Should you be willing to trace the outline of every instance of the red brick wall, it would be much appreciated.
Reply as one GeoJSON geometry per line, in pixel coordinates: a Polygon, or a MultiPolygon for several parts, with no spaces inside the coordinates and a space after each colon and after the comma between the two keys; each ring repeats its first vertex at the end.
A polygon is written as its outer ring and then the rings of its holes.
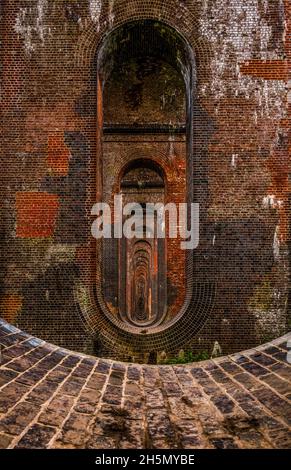
{"type": "MultiPolygon", "coordinates": [[[[74,293],[76,281],[87,287],[95,282],[95,252],[90,233],[92,205],[100,195],[100,154],[96,105],[97,76],[96,69],[96,52],[106,34],[113,28],[128,21],[147,18],[158,19],[176,29],[188,42],[195,56],[197,78],[193,111],[193,200],[200,203],[202,216],[199,248],[195,252],[193,264],[195,283],[214,282],[217,294],[214,307],[197,334],[187,340],[184,348],[211,350],[217,340],[225,353],[242,349],[259,343],[290,328],[287,303],[289,286],[290,152],[286,82],[290,63],[290,4],[286,1],[222,0],[206,1],[114,0],[112,16],[108,17],[108,2],[103,0],[100,18],[90,16],[89,1],[6,0],[1,2],[1,71],[2,93],[1,128],[3,145],[1,151],[1,314],[35,335],[74,349],[92,351],[92,341],[80,318],[74,293]],[[38,209],[39,199],[43,199],[42,210],[38,209]],[[10,299],[22,299],[11,303],[10,299]]],[[[173,250],[168,255],[174,270],[183,260],[173,250]]],[[[179,180],[174,180],[173,191],[180,190],[179,180]]],[[[185,282],[179,274],[178,285],[185,282]]],[[[169,350],[174,340],[169,336],[169,350]]]]}

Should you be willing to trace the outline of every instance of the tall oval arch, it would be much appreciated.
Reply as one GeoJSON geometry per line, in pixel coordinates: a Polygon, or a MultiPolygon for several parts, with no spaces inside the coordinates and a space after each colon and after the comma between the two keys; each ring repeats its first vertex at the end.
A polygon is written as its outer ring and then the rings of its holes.
{"type": "MultiPolygon", "coordinates": [[[[155,20],[141,20],[128,23],[134,34],[143,40],[155,31],[162,37],[163,44],[167,43],[164,49],[168,64],[182,75],[185,94],[185,122],[151,120],[139,122],[118,122],[118,118],[110,122],[106,121],[108,114],[104,113],[104,95],[107,84],[114,75],[114,57],[119,55],[118,44],[123,44],[122,36],[127,30],[127,22],[110,32],[98,49],[97,60],[97,179],[96,192],[98,200],[112,204],[114,192],[118,186],[117,177],[131,160],[140,160],[146,158],[160,163],[166,173],[167,187],[170,194],[175,194],[184,176],[185,192],[183,197],[175,202],[192,202],[194,193],[193,188],[193,101],[195,93],[196,70],[193,51],[187,42],[174,28],[155,20]],[[155,149],[143,144],[150,139],[155,142],[155,149]],[[112,147],[105,159],[106,147],[112,147]],[[144,26],[147,30],[147,34],[142,33],[144,26]],[[119,157],[112,161],[114,153],[119,157]],[[120,146],[121,139],[127,142],[120,146]],[[185,157],[179,158],[183,152],[185,157]],[[106,171],[109,176],[107,181],[106,171]]],[[[108,349],[115,350],[115,355],[125,351],[129,357],[150,352],[154,348],[158,350],[172,350],[182,345],[201,329],[212,307],[216,287],[206,282],[195,285],[193,278],[193,251],[184,252],[185,258],[172,256],[173,264],[178,265],[182,260],[185,271],[183,296],[177,302],[167,299],[167,304],[175,305],[165,322],[157,323],[149,328],[139,327],[123,321],[118,314],[118,294],[113,283],[107,285],[107,293],[111,298],[106,297],[106,285],[101,281],[105,278],[101,266],[109,266],[111,270],[107,278],[118,278],[118,255],[118,251],[114,242],[106,249],[110,256],[106,259],[101,243],[97,241],[96,283],[92,291],[86,294],[86,302],[80,301],[81,313],[88,327],[93,334],[99,336],[108,349]]],[[[132,60],[130,38],[121,56],[132,60]]],[[[134,106],[139,105],[139,98],[133,93],[134,106]]],[[[150,47],[147,40],[146,48],[151,49],[155,42],[152,37],[150,47]]],[[[169,291],[175,297],[175,290],[171,284],[169,291]]],[[[174,278],[179,279],[179,274],[176,270],[174,278]]],[[[135,42],[134,53],[138,50],[135,42]]],[[[79,293],[77,288],[76,293],[78,299],[79,293]]]]}
{"type": "MultiPolygon", "coordinates": [[[[98,79],[97,134],[99,141],[98,150],[99,188],[98,192],[102,200],[112,204],[113,199],[117,173],[115,169],[123,152],[126,167],[135,164],[135,169],[127,174],[128,179],[130,174],[133,181],[127,181],[127,191],[122,191],[123,197],[135,196],[140,203],[154,203],[175,204],[191,202],[192,188],[191,167],[192,169],[192,143],[193,73],[194,65],[189,46],[175,30],[160,22],[151,20],[129,22],[109,34],[99,50],[97,67],[98,79]],[[159,174],[149,167],[149,162],[155,165],[155,152],[159,149],[163,149],[168,164],[171,168],[171,175],[166,175],[167,180],[171,180],[172,189],[166,196],[159,190],[159,174]],[[142,147],[153,152],[152,158],[141,164],[138,155],[142,147]],[[114,174],[112,178],[108,177],[108,169],[111,165],[114,174]],[[143,189],[134,189],[134,178],[143,189]],[[137,157],[133,161],[131,156],[135,149],[137,157]]],[[[189,254],[179,252],[179,238],[168,243],[167,273],[165,268],[157,268],[157,284],[164,293],[157,309],[164,312],[164,302],[168,308],[168,321],[177,316],[185,301],[185,286],[192,276],[186,276],[186,259],[189,254]],[[163,299],[167,295],[167,291],[171,291],[171,298],[163,299]],[[182,260],[178,268],[175,257],[182,260]]],[[[102,256],[102,290],[105,302],[113,315],[118,314],[124,319],[126,309],[131,306],[119,300],[128,288],[128,275],[125,280],[119,273],[130,263],[116,247],[117,240],[103,241],[102,256]],[[122,303],[123,314],[119,312],[122,303]],[[115,263],[112,257],[115,252],[115,263]]],[[[165,247],[159,242],[158,252],[165,252],[165,247]]],[[[162,257],[159,257],[158,267],[163,265],[162,257]]]]}

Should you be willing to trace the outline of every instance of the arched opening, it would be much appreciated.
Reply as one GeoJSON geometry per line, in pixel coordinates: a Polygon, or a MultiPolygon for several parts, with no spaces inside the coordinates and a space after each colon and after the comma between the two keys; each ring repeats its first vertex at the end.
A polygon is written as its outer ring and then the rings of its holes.
{"type": "MultiPolygon", "coordinates": [[[[163,319],[166,309],[166,275],[167,271],[166,260],[166,238],[157,238],[157,212],[152,209],[152,205],[164,204],[166,197],[165,181],[160,167],[151,160],[142,160],[138,159],[130,162],[123,174],[120,183],[120,192],[123,206],[132,205],[133,213],[136,205],[141,212],[135,215],[137,236],[130,239],[123,236],[119,244],[119,313],[122,319],[135,326],[150,326],[159,324],[163,319]]],[[[124,223],[131,215],[123,217],[124,223]]]]}
{"type": "MultiPolygon", "coordinates": [[[[110,204],[113,209],[114,196],[122,195],[122,207],[129,203],[137,203],[145,206],[149,203],[176,204],[192,201],[192,117],[193,57],[187,43],[172,27],[153,20],[127,22],[110,33],[105,39],[99,50],[97,68],[98,74],[97,105],[97,193],[102,201],[110,204]]],[[[160,238],[147,233],[152,229],[144,226],[145,212],[139,222],[143,236],[130,239],[123,237],[118,240],[113,238],[97,243],[97,258],[100,262],[100,273],[96,276],[101,288],[96,290],[102,297],[101,305],[106,305],[106,314],[119,321],[119,325],[129,325],[143,329],[167,324],[176,318],[187,300],[187,290],[190,286],[192,263],[187,262],[190,254],[181,250],[179,234],[176,239],[160,238]]],[[[158,223],[155,217],[154,226],[158,223]]]]}

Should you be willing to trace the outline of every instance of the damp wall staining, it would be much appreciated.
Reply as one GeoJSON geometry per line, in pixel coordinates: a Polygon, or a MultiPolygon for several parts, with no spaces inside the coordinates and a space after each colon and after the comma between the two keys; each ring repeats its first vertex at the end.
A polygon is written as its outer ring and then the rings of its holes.
{"type": "MultiPolygon", "coordinates": [[[[202,38],[206,39],[212,47],[211,67],[212,79],[211,87],[204,85],[201,90],[202,96],[211,93],[217,102],[228,96],[242,97],[255,102],[258,108],[253,115],[253,122],[256,126],[258,119],[275,119],[279,121],[286,115],[286,83],[282,80],[264,80],[242,75],[240,69],[242,64],[253,59],[264,61],[276,60],[284,58],[283,29],[281,35],[274,32],[274,25],[269,14],[269,2],[262,2],[258,0],[248,0],[244,1],[230,0],[224,2],[205,0],[203,14],[200,20],[200,31],[202,38]]],[[[285,22],[283,2],[278,2],[277,20],[280,28],[285,27],[285,22]]]]}
{"type": "Polygon", "coordinates": [[[96,24],[97,30],[98,32],[100,28],[100,24],[99,22],[101,14],[102,8],[102,0],[89,0],[89,11],[91,20],[96,24]]]}
{"type": "Polygon", "coordinates": [[[30,2],[31,6],[20,8],[15,20],[14,30],[19,36],[23,38],[25,50],[28,53],[34,52],[37,46],[37,42],[39,41],[43,44],[46,38],[51,32],[51,28],[46,24],[48,11],[49,7],[49,0],[37,0],[37,2],[30,2]]]}

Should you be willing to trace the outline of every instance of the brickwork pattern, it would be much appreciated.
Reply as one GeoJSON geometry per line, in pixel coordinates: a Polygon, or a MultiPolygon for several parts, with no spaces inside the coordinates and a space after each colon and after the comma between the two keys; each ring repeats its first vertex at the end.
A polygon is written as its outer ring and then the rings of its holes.
{"type": "Polygon", "coordinates": [[[291,335],[283,337],[263,346],[227,357],[181,366],[144,366],[94,358],[71,352],[32,337],[1,320],[0,325],[1,359],[0,378],[0,448],[42,449],[46,448],[131,449],[174,449],[217,448],[222,449],[247,448],[291,448],[291,383],[290,378],[291,366],[287,362],[287,342],[291,335]]]}
{"type": "MultiPolygon", "coordinates": [[[[96,89],[102,85],[97,83],[96,54],[110,32],[131,21],[154,20],[167,25],[183,37],[193,52],[196,80],[193,84],[193,167],[188,169],[193,188],[193,200],[200,203],[202,216],[199,248],[190,262],[199,295],[193,294],[191,312],[199,310],[198,320],[188,314],[192,337],[183,343],[183,349],[211,351],[216,340],[225,354],[249,348],[290,331],[290,178],[289,109],[286,84],[290,59],[290,1],[214,0],[117,0],[113,1],[29,0],[1,0],[1,77],[2,91],[1,124],[2,140],[1,151],[0,262],[1,267],[0,316],[30,333],[65,348],[94,353],[94,340],[84,326],[78,311],[87,306],[77,304],[75,285],[81,284],[82,291],[92,291],[96,282],[96,253],[92,244],[90,211],[99,193],[98,181],[101,177],[100,151],[96,137],[101,131],[102,119],[97,113],[96,89]],[[212,300],[214,282],[216,286],[215,306],[208,308],[212,300]]],[[[155,350],[169,349],[177,355],[182,331],[177,327],[167,335],[153,338],[155,350]]],[[[107,337],[117,344],[126,344],[128,339],[118,335],[117,327],[107,328],[93,301],[88,307],[107,337]]]]}

